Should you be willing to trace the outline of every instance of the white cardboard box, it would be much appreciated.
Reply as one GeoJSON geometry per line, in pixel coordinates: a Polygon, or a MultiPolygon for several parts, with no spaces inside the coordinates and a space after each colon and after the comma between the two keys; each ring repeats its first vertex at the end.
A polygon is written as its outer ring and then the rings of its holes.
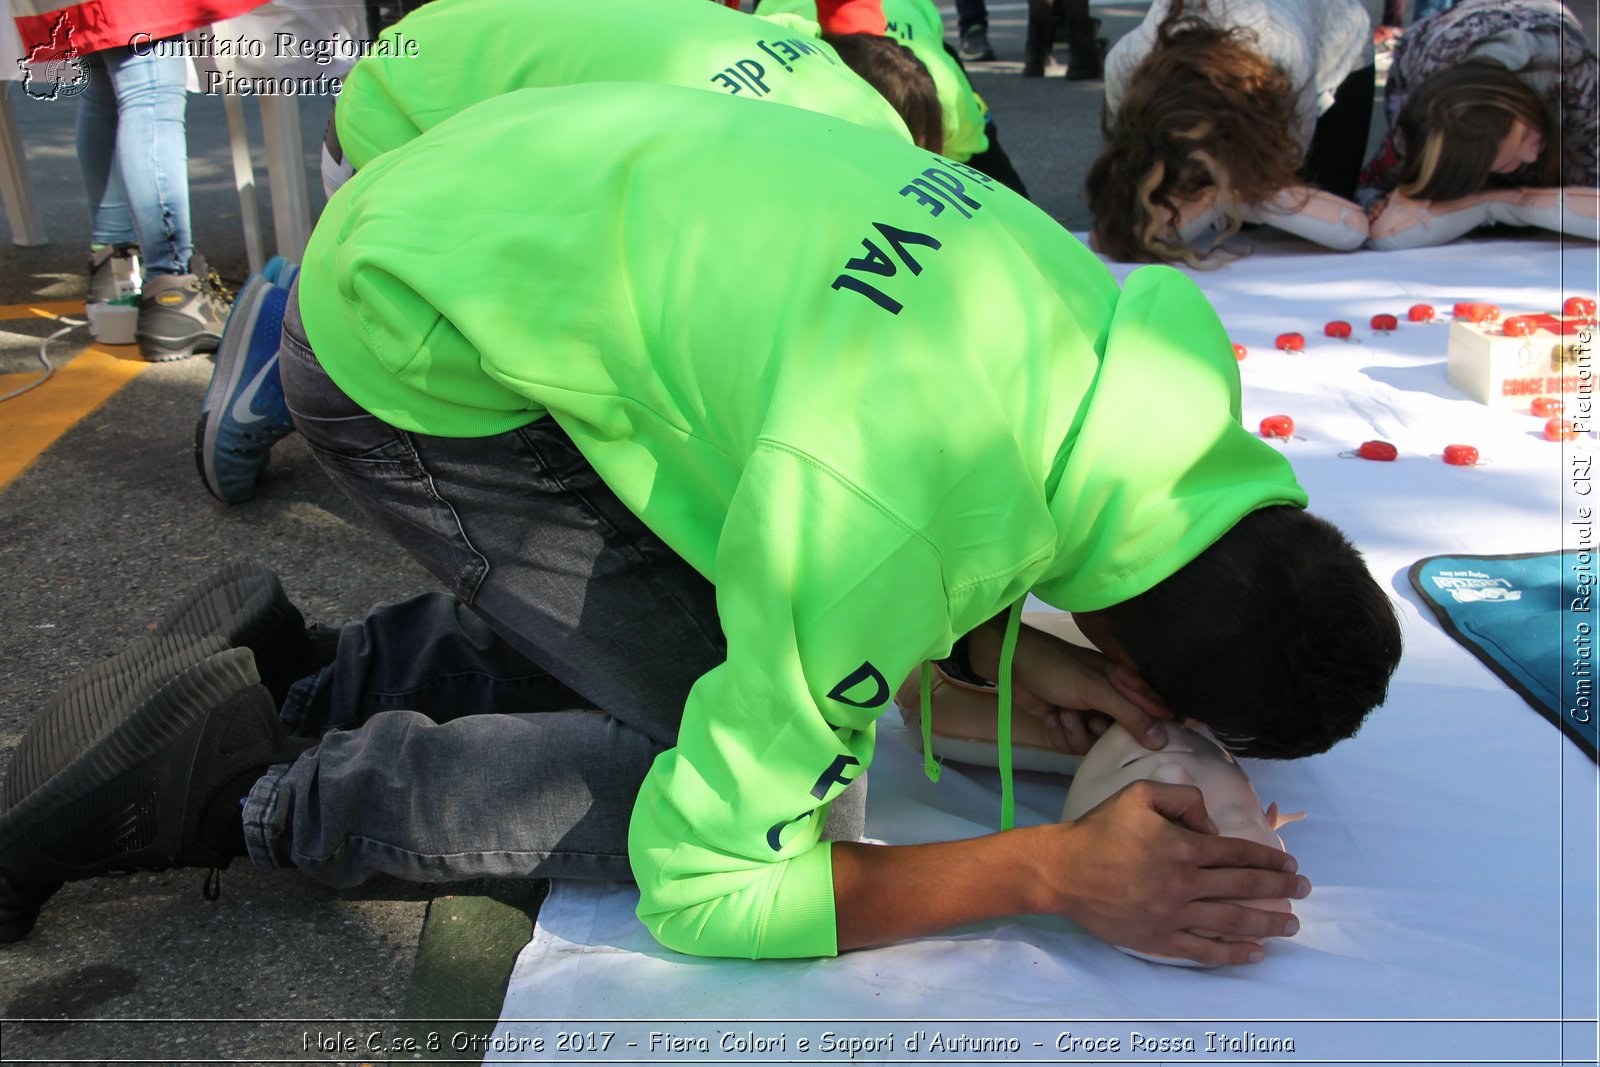
{"type": "Polygon", "coordinates": [[[1510,313],[1493,322],[1472,323],[1459,318],[1451,322],[1448,347],[1448,376],[1451,384],[1476,401],[1497,408],[1525,411],[1536,397],[1563,398],[1570,401],[1581,393],[1593,396],[1599,372],[1593,353],[1594,323],[1581,318],[1538,313],[1510,313]],[[1523,336],[1507,336],[1504,324],[1513,319],[1527,320],[1534,328],[1523,336]]]}

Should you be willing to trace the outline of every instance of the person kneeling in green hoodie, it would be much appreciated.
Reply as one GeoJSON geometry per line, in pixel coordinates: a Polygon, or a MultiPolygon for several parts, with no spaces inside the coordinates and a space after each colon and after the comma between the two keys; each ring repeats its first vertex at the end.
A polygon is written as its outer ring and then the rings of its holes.
{"type": "Polygon", "coordinates": [[[284,321],[283,380],[297,424],[329,475],[448,589],[308,632],[270,570],[236,566],[196,591],[143,643],[65,687],[18,748],[0,822],[0,938],[20,937],[61,882],[116,869],[251,861],[347,887],[381,872],[417,880],[565,877],[636,880],[641,921],[667,947],[711,956],[818,957],[1017,913],[1061,914],[1112,944],[1212,964],[1248,964],[1268,950],[1250,940],[1293,934],[1293,916],[1231,901],[1304,897],[1310,886],[1285,852],[1217,834],[1195,789],[1140,782],[1073,823],[1007,828],[969,840],[900,847],[860,843],[862,789],[892,685],[922,661],[951,659],[1000,684],[1002,712],[1104,714],[1156,748],[1172,715],[1205,721],[1240,752],[1285,758],[1319,752],[1352,733],[1384,696],[1401,647],[1393,609],[1348,540],[1311,514],[1286,458],[1240,425],[1240,379],[1228,337],[1194,282],[1166,266],[1136,270],[1121,288],[1093,254],[1027,201],[975,170],[829,117],[684,88],[606,84],[520,91],[479,104],[363,167],[318,223],[284,321]],[[1081,617],[1101,656],[1016,627],[1028,593],[1081,617]],[[171,799],[104,833],[131,781],[171,799]]]}

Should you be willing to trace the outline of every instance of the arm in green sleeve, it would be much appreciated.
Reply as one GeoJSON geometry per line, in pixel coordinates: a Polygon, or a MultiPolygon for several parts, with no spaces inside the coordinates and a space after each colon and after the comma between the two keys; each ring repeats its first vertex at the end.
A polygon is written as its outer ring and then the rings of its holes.
{"type": "Polygon", "coordinates": [[[660,756],[641,789],[630,828],[630,855],[641,892],[640,917],[663,944],[680,951],[713,956],[780,957],[834,955],[836,946],[830,847],[819,843],[826,805],[870,765],[875,721],[889,703],[893,685],[920,659],[948,648],[950,636],[938,557],[925,540],[832,470],[782,445],[762,444],[749,461],[723,528],[716,564],[719,612],[728,643],[728,661],[701,678],[689,695],[677,747],[660,756]]]}

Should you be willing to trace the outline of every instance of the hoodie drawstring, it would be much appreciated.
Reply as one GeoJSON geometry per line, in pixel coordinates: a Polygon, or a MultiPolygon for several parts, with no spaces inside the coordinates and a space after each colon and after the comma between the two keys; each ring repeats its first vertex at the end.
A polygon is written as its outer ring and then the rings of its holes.
{"type": "MultiPolygon", "coordinates": [[[[1025,596],[1009,608],[999,665],[997,724],[998,767],[1001,778],[1002,801],[1000,827],[1003,831],[1013,828],[1015,808],[1012,751],[1012,666],[1025,596]]],[[[920,671],[919,716],[926,777],[933,783],[939,780],[941,770],[933,749],[931,697],[932,685],[932,664],[924,661],[920,671]]]]}
{"type": "Polygon", "coordinates": [[[931,695],[932,663],[926,661],[921,665],[920,680],[920,726],[924,756],[924,772],[929,781],[938,783],[940,775],[940,767],[933,750],[931,715],[931,695]]]}
{"type": "Polygon", "coordinates": [[[1023,598],[1015,602],[1009,610],[999,665],[999,697],[997,738],[1002,797],[1000,828],[1004,831],[1013,828],[1015,806],[1012,755],[1012,665],[1019,631],[1023,598]]]}

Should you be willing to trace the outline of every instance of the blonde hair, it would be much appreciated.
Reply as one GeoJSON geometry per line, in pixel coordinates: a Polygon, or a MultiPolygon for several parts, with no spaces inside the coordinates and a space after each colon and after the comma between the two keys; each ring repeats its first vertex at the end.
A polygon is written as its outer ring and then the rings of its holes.
{"type": "Polygon", "coordinates": [[[1245,30],[1219,28],[1194,15],[1185,15],[1180,1],[1158,28],[1155,48],[1133,71],[1121,108],[1104,130],[1106,145],[1088,172],[1085,189],[1097,248],[1113,258],[1130,261],[1178,260],[1201,266],[1240,224],[1241,205],[1263,202],[1297,181],[1303,153],[1296,137],[1295,89],[1287,74],[1253,47],[1255,35],[1245,30]],[[1231,222],[1217,243],[1199,252],[1180,244],[1174,235],[1180,204],[1212,189],[1231,222]]]}

